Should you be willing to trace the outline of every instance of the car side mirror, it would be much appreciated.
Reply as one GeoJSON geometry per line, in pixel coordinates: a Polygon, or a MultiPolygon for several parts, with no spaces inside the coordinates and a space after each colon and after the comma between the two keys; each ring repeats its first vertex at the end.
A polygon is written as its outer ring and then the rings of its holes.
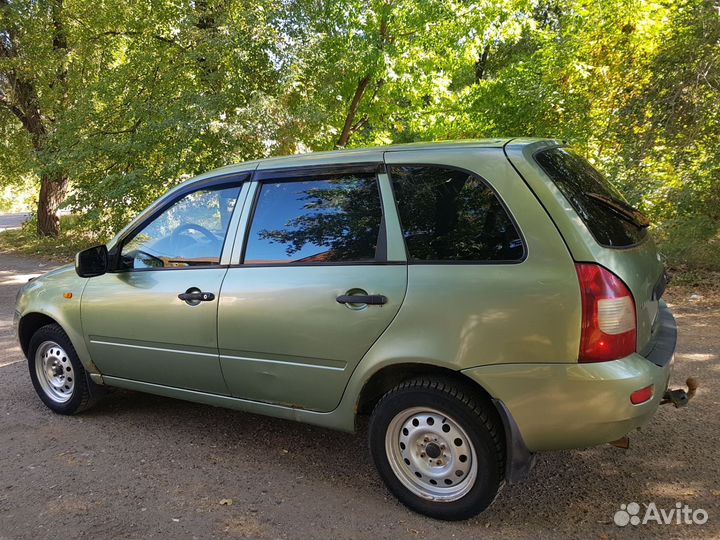
{"type": "Polygon", "coordinates": [[[93,277],[105,274],[108,269],[108,251],[106,245],[103,244],[86,249],[77,253],[75,261],[75,267],[77,274],[81,277],[93,277]]]}

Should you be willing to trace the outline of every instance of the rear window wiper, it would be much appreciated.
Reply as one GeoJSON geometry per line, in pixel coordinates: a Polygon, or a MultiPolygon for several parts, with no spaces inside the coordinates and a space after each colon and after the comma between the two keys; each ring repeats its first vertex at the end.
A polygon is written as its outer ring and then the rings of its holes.
{"type": "Polygon", "coordinates": [[[591,192],[586,194],[587,196],[599,202],[600,202],[614,211],[622,218],[640,228],[646,228],[650,225],[650,221],[644,214],[625,203],[609,196],[591,192]]]}

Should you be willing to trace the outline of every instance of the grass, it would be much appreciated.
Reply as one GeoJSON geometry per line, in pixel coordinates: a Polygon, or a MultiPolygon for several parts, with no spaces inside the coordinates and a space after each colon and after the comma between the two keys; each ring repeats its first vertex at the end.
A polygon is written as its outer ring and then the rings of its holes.
{"type": "Polygon", "coordinates": [[[56,262],[72,262],[77,252],[88,247],[95,245],[101,242],[95,235],[85,232],[79,232],[77,225],[77,218],[73,216],[61,216],[61,235],[56,238],[39,236],[36,232],[36,223],[32,221],[27,222],[20,228],[0,232],[0,251],[7,253],[30,256],[56,262]]]}

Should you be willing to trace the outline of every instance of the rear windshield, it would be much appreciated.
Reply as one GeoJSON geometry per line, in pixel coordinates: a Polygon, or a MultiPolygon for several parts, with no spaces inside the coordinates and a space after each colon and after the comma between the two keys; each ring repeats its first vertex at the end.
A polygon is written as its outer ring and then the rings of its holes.
{"type": "Polygon", "coordinates": [[[607,247],[627,247],[638,243],[646,236],[648,223],[644,215],[626,203],[621,195],[588,161],[569,150],[564,148],[553,148],[536,153],[535,159],[570,203],[586,225],[598,243],[607,247]]]}

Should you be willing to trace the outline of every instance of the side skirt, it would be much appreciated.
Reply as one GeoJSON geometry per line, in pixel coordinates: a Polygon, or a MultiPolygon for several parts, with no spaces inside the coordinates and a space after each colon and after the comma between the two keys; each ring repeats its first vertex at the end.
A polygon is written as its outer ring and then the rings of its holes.
{"type": "Polygon", "coordinates": [[[330,412],[322,412],[306,410],[286,405],[259,402],[232,397],[179,388],[109,376],[103,376],[103,380],[106,385],[121,388],[225,408],[285,419],[296,421],[348,432],[354,432],[354,415],[351,410],[349,415],[341,406],[330,412]]]}

